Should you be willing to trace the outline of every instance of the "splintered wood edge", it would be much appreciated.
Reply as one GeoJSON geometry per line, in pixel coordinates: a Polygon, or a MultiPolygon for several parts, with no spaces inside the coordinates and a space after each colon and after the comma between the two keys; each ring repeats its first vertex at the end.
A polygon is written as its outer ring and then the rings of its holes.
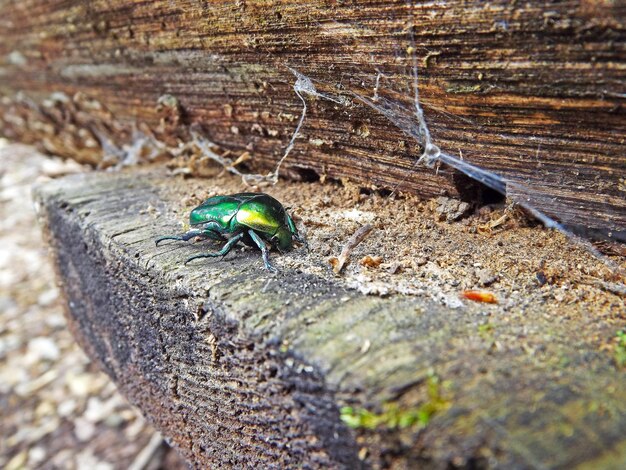
{"type": "Polygon", "coordinates": [[[48,235],[68,306],[69,325],[80,345],[193,466],[306,465],[320,468],[382,464],[391,458],[385,455],[392,449],[396,460],[429,462],[435,466],[451,462],[485,461],[497,453],[497,464],[517,466],[578,463],[604,458],[617,447],[622,459],[626,427],[624,390],[614,390],[614,369],[575,370],[531,364],[513,350],[494,357],[476,355],[476,344],[462,340],[477,323],[463,310],[452,310],[423,299],[398,296],[384,298],[362,295],[324,277],[287,270],[274,275],[263,270],[260,263],[218,261],[197,266],[184,266],[184,249],[180,245],[154,246],[156,236],[177,231],[174,219],[151,216],[146,208],[166,208],[174,196],[173,180],[158,173],[128,174],[79,174],[50,182],[35,189],[40,216],[48,235]],[[385,410],[418,410],[431,400],[442,404],[425,423],[400,429],[384,417],[385,410]],[[362,425],[351,431],[340,418],[343,405],[381,420],[375,432],[362,425]],[[593,421],[583,408],[593,402],[602,402],[608,414],[593,421]],[[434,398],[432,378],[455,385],[434,398]],[[496,371],[493,378],[479,375],[481,364],[496,371]],[[563,422],[569,427],[566,439],[561,431],[563,422]]]}

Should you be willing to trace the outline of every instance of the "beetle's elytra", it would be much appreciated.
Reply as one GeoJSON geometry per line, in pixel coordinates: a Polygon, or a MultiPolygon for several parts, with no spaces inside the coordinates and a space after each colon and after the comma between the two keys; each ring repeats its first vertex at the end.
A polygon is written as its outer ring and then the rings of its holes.
{"type": "Polygon", "coordinates": [[[191,229],[183,234],[159,237],[156,241],[156,245],[165,240],[178,240],[187,241],[195,237],[202,239],[212,239],[226,242],[220,251],[196,255],[188,259],[186,263],[199,258],[224,256],[240,241],[249,246],[256,247],[261,250],[264,263],[266,268],[271,271],[277,270],[269,261],[269,250],[266,243],[282,252],[291,249],[294,240],[301,243],[306,243],[305,239],[299,234],[293,220],[279,201],[265,193],[239,193],[237,194],[211,197],[191,211],[189,220],[191,229]]]}

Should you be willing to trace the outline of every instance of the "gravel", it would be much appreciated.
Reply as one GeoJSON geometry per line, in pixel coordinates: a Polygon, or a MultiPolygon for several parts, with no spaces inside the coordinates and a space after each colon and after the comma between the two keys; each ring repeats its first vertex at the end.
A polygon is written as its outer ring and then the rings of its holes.
{"type": "Polygon", "coordinates": [[[155,432],[116,390],[110,380],[93,365],[79,348],[67,330],[60,293],[55,283],[54,272],[36,218],[31,197],[31,186],[35,182],[86,169],[76,163],[42,155],[26,146],[9,144],[0,138],[0,406],[2,413],[0,424],[0,468],[11,470],[26,468],[49,468],[106,470],[130,468],[140,458],[141,468],[185,468],[184,464],[175,458],[155,432]],[[150,451],[147,458],[145,448],[150,451]]]}

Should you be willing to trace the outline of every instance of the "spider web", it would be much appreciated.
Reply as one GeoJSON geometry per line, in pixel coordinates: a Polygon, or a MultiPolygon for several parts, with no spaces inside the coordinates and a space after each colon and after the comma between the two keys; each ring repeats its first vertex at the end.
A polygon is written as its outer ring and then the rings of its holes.
{"type": "MultiPolygon", "coordinates": [[[[420,65],[428,62],[431,52],[419,58],[417,50],[425,50],[416,40],[414,10],[418,6],[406,1],[405,16],[390,19],[403,27],[397,34],[393,54],[401,65],[377,62],[377,58],[371,57],[372,69],[355,74],[341,73],[333,84],[326,78],[312,78],[320,75],[305,62],[294,63],[278,62],[282,66],[287,67],[295,77],[293,88],[303,105],[302,115],[287,147],[275,170],[266,177],[275,183],[281,166],[290,154],[302,129],[307,114],[307,97],[330,101],[343,106],[356,102],[368,107],[419,144],[422,153],[414,157],[411,168],[428,167],[434,171],[443,164],[504,195],[511,201],[523,207],[548,228],[559,230],[616,271],[620,269],[616,264],[597,250],[590,240],[598,235],[597,230],[586,230],[569,208],[572,202],[554,195],[560,192],[567,194],[576,191],[577,171],[561,164],[557,166],[543,165],[539,157],[543,144],[548,148],[551,144],[544,136],[532,135],[526,138],[526,144],[536,146],[534,171],[541,176],[533,181],[545,181],[547,185],[539,187],[524,175],[484,168],[463,158],[462,149],[455,152],[445,148],[431,131],[429,124],[443,116],[481,133],[483,126],[474,121],[428,104],[420,93],[420,65]],[[562,191],[554,191],[555,186],[562,191]]],[[[342,51],[360,47],[358,41],[372,41],[371,26],[357,21],[342,22],[335,18],[318,23],[319,28],[331,29],[335,32],[350,29],[350,38],[335,33],[334,40],[338,40],[338,58],[342,59],[342,51]]],[[[626,230],[609,231],[600,235],[616,240],[626,241],[626,230]]],[[[503,134],[498,138],[510,144],[520,136],[503,134]]],[[[610,201],[611,195],[606,193],[605,199],[610,201]]],[[[403,185],[400,181],[394,190],[403,185]]]]}

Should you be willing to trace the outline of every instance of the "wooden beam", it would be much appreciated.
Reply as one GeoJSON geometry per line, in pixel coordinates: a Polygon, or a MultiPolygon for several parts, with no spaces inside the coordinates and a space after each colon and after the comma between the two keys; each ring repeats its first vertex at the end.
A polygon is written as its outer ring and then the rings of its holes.
{"type": "Polygon", "coordinates": [[[614,332],[625,326],[619,293],[606,292],[601,264],[576,258],[582,254],[537,227],[485,240],[499,255],[478,257],[484,269],[495,269],[499,262],[512,263],[501,282],[482,278],[481,283],[496,282],[500,305],[458,302],[456,288],[474,281],[445,265],[445,258],[474,272],[468,247],[476,246],[476,236],[461,230],[455,236],[445,223],[437,224],[411,201],[372,200],[345,210],[337,196],[329,203],[319,185],[278,185],[271,192],[285,203],[297,203],[308,232],[311,252],[300,249],[284,255],[272,254],[280,273],[273,275],[264,270],[258,252],[238,252],[225,259],[184,266],[185,258],[211,248],[206,243],[154,246],[156,236],[180,231],[180,222],[201,195],[233,191],[242,184],[234,176],[198,181],[164,176],[163,172],[82,174],[50,182],[35,190],[40,217],[47,231],[66,298],[72,332],[87,352],[195,468],[263,466],[324,468],[401,467],[419,462],[426,468],[477,466],[527,468],[619,465],[625,461],[626,378],[613,364],[614,332]],[[386,207],[393,215],[363,242],[364,249],[388,253],[377,236],[393,236],[392,253],[401,254],[413,241],[431,249],[431,260],[419,261],[403,275],[357,268],[355,259],[342,278],[333,276],[323,254],[325,247],[336,249],[331,237],[347,240],[355,221],[345,217],[327,218],[337,212],[363,217],[386,207]],[[541,266],[545,289],[539,286],[529,266],[541,266]],[[412,219],[408,224],[394,218],[402,214],[412,219]],[[567,295],[580,299],[574,304],[559,296],[567,295]],[[414,227],[431,227],[418,233],[414,227]]]}
{"type": "Polygon", "coordinates": [[[363,186],[396,189],[428,196],[447,195],[468,200],[480,200],[480,188],[445,164],[438,171],[414,164],[424,148],[400,129],[415,131],[413,72],[419,73],[420,100],[434,143],[447,154],[499,175],[511,199],[534,207],[572,227],[626,239],[626,164],[624,159],[626,55],[626,7],[620,2],[582,0],[573,2],[458,1],[417,3],[401,0],[352,2],[226,1],[101,1],[13,0],[0,4],[0,135],[37,144],[51,152],[100,165],[172,156],[165,146],[147,145],[146,134],[170,146],[189,141],[189,124],[203,125],[206,138],[236,154],[250,152],[249,169],[264,172],[275,167],[293,134],[303,109],[294,89],[296,78],[289,67],[305,75],[323,96],[302,92],[309,108],[294,149],[282,168],[283,175],[307,178],[317,176],[351,180],[363,186]]]}

